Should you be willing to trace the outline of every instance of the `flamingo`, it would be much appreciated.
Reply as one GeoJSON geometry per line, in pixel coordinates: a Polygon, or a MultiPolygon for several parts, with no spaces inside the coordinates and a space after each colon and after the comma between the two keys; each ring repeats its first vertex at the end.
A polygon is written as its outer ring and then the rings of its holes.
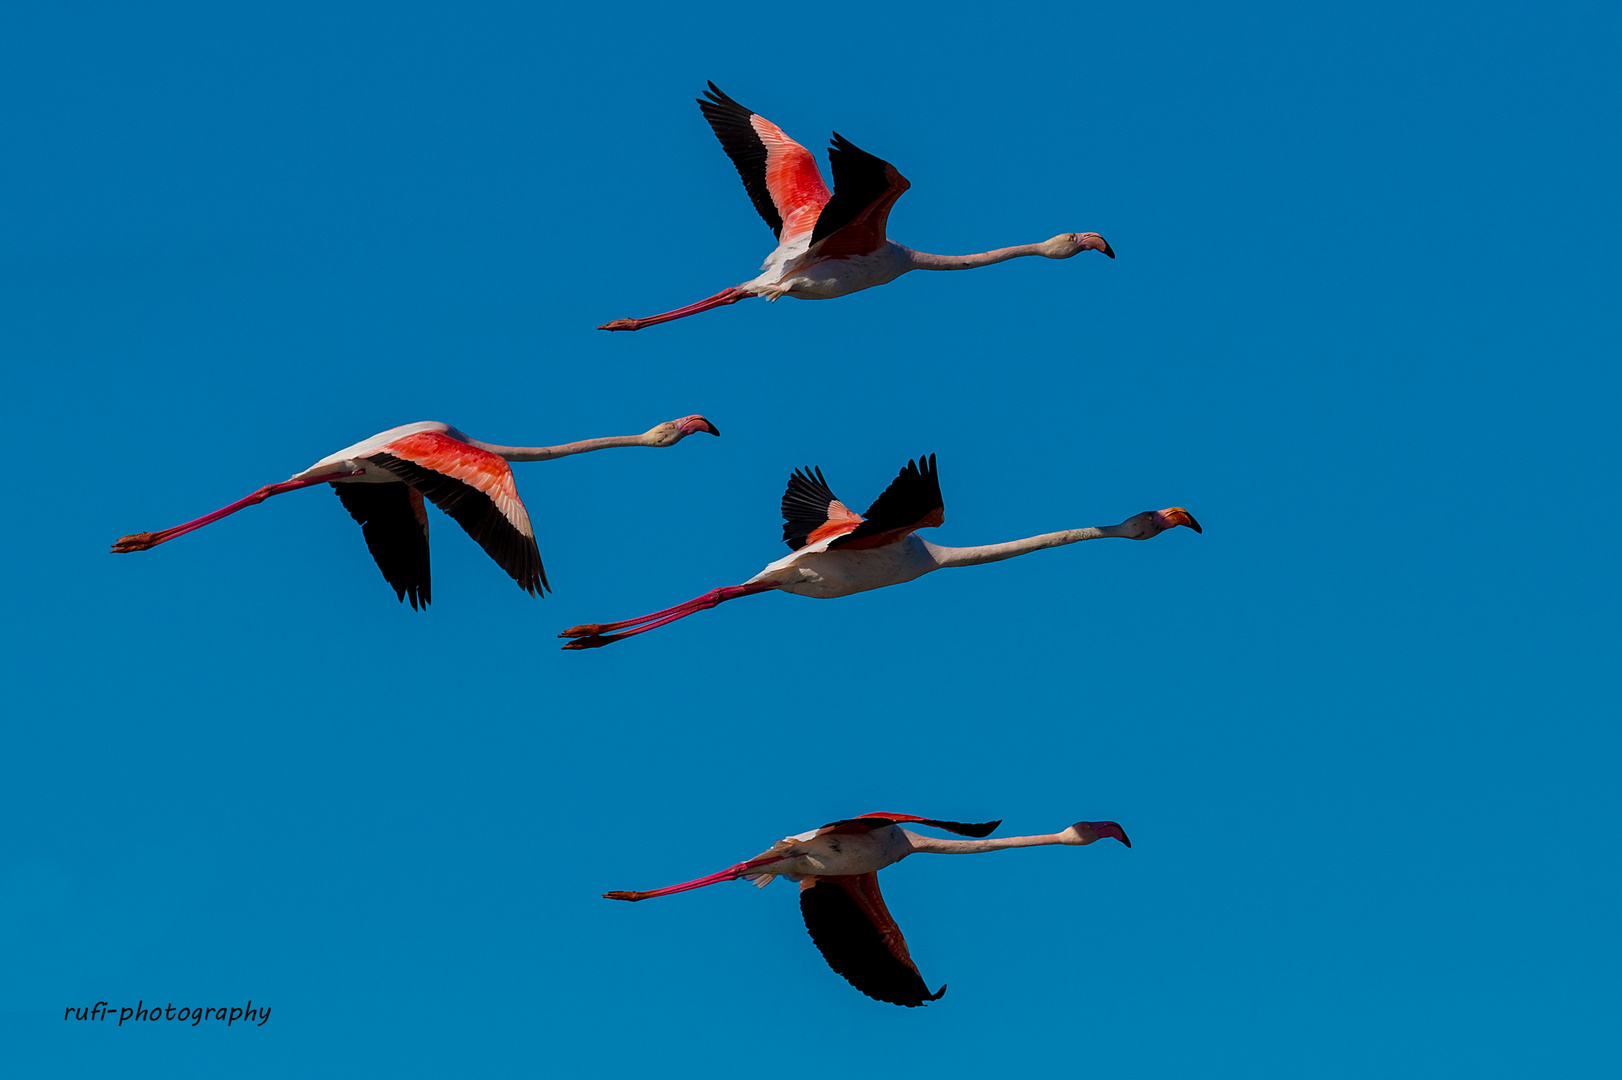
{"type": "Polygon", "coordinates": [[[745,879],[762,888],[779,875],[800,884],[800,907],[808,932],[829,966],[867,997],[913,1008],[940,999],[947,986],[931,993],[910,955],[901,931],[888,911],[878,887],[877,872],[915,853],[962,854],[1047,845],[1083,846],[1108,837],[1132,846],[1121,825],[1111,821],[1078,822],[1055,834],[985,839],[1001,822],[970,824],[892,813],[869,813],[784,838],[762,854],[717,873],[672,886],[648,891],[617,891],[603,894],[605,898],[633,902],[690,890],[725,881],[745,879]],[[922,835],[900,826],[905,821],[975,838],[955,840],[922,835]]]}
{"type": "Polygon", "coordinates": [[[943,525],[945,513],[933,454],[910,461],[862,517],[853,513],[832,492],[818,467],[794,470],[781,503],[783,538],[793,553],[769,565],[744,584],[718,588],[686,602],[636,619],[571,627],[558,636],[571,639],[563,649],[594,649],[640,634],[735,598],[773,590],[825,600],[907,582],[938,569],[995,562],[1047,548],[1107,537],[1146,540],[1179,525],[1203,532],[1189,511],[1179,507],[1140,513],[1117,525],[1058,531],[999,544],[971,547],[945,547],[917,538],[915,529],[943,525]]]}
{"type": "Polygon", "coordinates": [[[425,497],[453,519],[532,597],[550,589],[527,512],[518,495],[509,461],[538,461],[616,447],[669,447],[695,432],[720,433],[704,416],[690,415],[656,426],[642,435],[605,437],[545,447],[513,447],[479,442],[444,422],[420,422],[393,428],[329,455],[285,482],[268,485],[210,514],[164,530],[120,537],[110,550],[115,553],[148,550],[278,494],[328,483],[361,528],[370,553],[400,601],[409,600],[414,610],[425,608],[431,601],[430,562],[425,497]]]}
{"type": "Polygon", "coordinates": [[[886,239],[887,216],[895,202],[911,185],[893,166],[834,133],[828,154],[835,186],[831,195],[820,174],[814,156],[766,118],[737,103],[711,82],[698,106],[738,171],[755,207],[778,239],[778,247],[769,255],[757,277],[697,302],[653,316],[615,320],[598,327],[609,331],[633,331],[761,295],[773,301],[785,295],[806,299],[835,298],[889,282],[912,270],[959,270],[985,266],[1024,256],[1067,259],[1083,251],[1097,250],[1114,259],[1112,247],[1097,233],[1062,233],[1046,241],[966,255],[938,255],[913,250],[886,239]]]}

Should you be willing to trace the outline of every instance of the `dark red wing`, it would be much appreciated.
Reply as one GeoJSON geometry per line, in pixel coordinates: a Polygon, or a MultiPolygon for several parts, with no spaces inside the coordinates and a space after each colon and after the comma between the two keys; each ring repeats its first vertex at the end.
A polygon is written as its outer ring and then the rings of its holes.
{"type": "Polygon", "coordinates": [[[800,897],[801,911],[809,934],[831,968],[862,993],[877,1000],[913,1008],[941,998],[946,987],[931,993],[910,957],[903,935],[884,905],[875,873],[862,875],[817,878],[802,882],[800,897]]]}
{"type": "Polygon", "coordinates": [[[1001,824],[1001,819],[983,823],[967,823],[930,819],[913,815],[892,813],[870,813],[824,825],[820,831],[830,830],[836,833],[849,833],[869,831],[900,823],[916,823],[971,837],[982,838],[988,835],[1001,824]]]}
{"type": "Polygon", "coordinates": [[[780,506],[784,520],[783,539],[793,551],[808,545],[856,527],[862,520],[841,503],[827,485],[818,467],[807,467],[802,470],[798,469],[791,475],[780,506]]]}
{"type": "Polygon", "coordinates": [[[910,187],[910,183],[888,162],[864,151],[835,133],[828,153],[834,181],[833,196],[821,210],[812,234],[812,251],[822,258],[839,258],[876,252],[885,246],[888,214],[897,199],[910,187]]]}
{"type": "Polygon", "coordinates": [[[872,548],[895,542],[916,529],[941,525],[944,521],[944,510],[934,454],[908,463],[891,484],[872,504],[858,527],[832,541],[828,547],[872,548]]]}
{"type": "Polygon", "coordinates": [[[409,599],[414,611],[426,608],[431,600],[430,554],[427,517],[421,493],[404,483],[338,483],[331,486],[354,520],[361,525],[368,549],[389,585],[393,587],[401,601],[409,599]]]}

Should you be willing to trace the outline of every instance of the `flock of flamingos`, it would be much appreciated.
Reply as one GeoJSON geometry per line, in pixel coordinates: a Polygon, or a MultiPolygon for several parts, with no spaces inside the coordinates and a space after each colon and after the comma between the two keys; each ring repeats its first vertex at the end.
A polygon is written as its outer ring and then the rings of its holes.
{"type": "MultiPolygon", "coordinates": [[[[212,513],[170,528],[124,536],[114,543],[113,552],[145,551],[275,495],[328,484],[357,524],[387,584],[416,610],[432,601],[426,499],[454,519],[522,589],[534,596],[550,590],[530,519],[518,494],[509,461],[538,461],[617,447],[672,447],[693,433],[721,434],[707,418],[695,414],[661,424],[641,435],[604,437],[551,446],[517,447],[482,442],[443,422],[420,422],[394,428],[337,451],[285,481],[267,485],[212,513]]],[[[729,98],[712,83],[699,105],[778,242],[757,277],[687,306],[647,317],[614,320],[600,329],[631,332],[752,297],[829,299],[886,283],[909,271],[968,269],[1024,256],[1064,259],[1090,249],[1114,257],[1108,242],[1095,233],[1065,233],[1043,242],[954,257],[917,252],[886,238],[889,210],[911,184],[890,164],[834,134],[829,154],[835,190],[828,191],[812,154],[769,121],[729,98]]],[[[982,547],[945,547],[920,538],[917,530],[944,524],[944,507],[934,456],[910,461],[861,516],[838,499],[818,468],[796,469],[781,500],[784,540],[791,552],[739,585],[726,586],[639,618],[571,627],[560,634],[569,650],[598,648],[641,634],[729,600],[772,590],[825,600],[907,582],[935,570],[997,561],[1051,547],[1106,537],[1146,540],[1178,525],[1201,531],[1194,517],[1180,506],[1137,514],[1118,524],[1059,531],[982,547]]],[[[779,875],[799,883],[801,912],[811,937],[831,968],[870,998],[909,1007],[937,1000],[946,987],[930,992],[880,894],[876,872],[914,853],[958,854],[1043,845],[1085,845],[1107,837],[1131,846],[1123,828],[1111,821],[1078,822],[1055,834],[988,839],[1000,822],[974,824],[874,812],[783,838],[755,858],[688,882],[650,891],[606,893],[608,899],[637,901],[742,878],[763,886],[779,875]],[[921,835],[903,825],[922,825],[971,838],[959,841],[921,835]]]]}

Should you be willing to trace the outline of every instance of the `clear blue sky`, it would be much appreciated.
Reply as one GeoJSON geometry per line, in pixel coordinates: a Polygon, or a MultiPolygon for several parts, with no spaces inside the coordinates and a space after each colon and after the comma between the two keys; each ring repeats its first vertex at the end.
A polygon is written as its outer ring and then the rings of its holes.
{"type": "Polygon", "coordinates": [[[0,1043],[17,1076],[692,1074],[835,1062],[846,1076],[1612,1076],[1619,1000],[1617,725],[1618,18],[1614,5],[1076,6],[995,15],[985,4],[735,9],[278,4],[12,7],[0,20],[0,341],[9,443],[0,745],[0,1043]],[[111,539],[194,517],[390,425],[439,418],[491,442],[540,443],[640,430],[691,411],[711,416],[724,438],[517,467],[556,595],[530,600],[437,512],[432,610],[397,605],[336,498],[292,493],[144,556],[108,556],[111,539]],[[902,280],[834,303],[749,303],[630,336],[593,327],[689,302],[751,276],[772,242],[692,100],[708,78],[819,152],[835,128],[911,178],[890,235],[919,249],[960,253],[1095,229],[1120,253],[902,280]],[[1207,531],[1065,549],[831,603],[758,596],[594,654],[558,652],[559,628],[638,614],[746,577],[782,553],[775,507],[791,467],[814,462],[857,507],[920,451],[939,454],[950,544],[985,543],[1185,504],[1207,531]],[[826,968],[803,932],[792,887],[725,886],[633,907],[598,898],[715,871],[788,833],[873,809],[1005,822],[1012,833],[1112,817],[1136,843],[910,861],[885,873],[885,893],[941,1003],[909,1011],[869,1002],[826,968]],[[67,1004],[239,1004],[273,1007],[260,1029],[63,1023],[67,1004]]]}

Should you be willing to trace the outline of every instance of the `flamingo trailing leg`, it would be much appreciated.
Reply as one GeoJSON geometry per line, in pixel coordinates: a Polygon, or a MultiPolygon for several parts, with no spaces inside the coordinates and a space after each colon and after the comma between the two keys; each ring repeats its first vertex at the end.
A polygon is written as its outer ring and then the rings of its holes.
{"type": "Polygon", "coordinates": [[[738,171],[751,200],[779,242],[755,278],[683,307],[649,317],[616,319],[598,328],[611,331],[633,331],[731,304],[751,296],[830,299],[887,283],[912,270],[967,270],[1026,256],[1065,259],[1093,249],[1114,259],[1112,247],[1097,233],[1062,233],[1046,241],[966,255],[938,255],[911,249],[887,239],[887,218],[893,204],[911,185],[890,163],[864,151],[835,133],[828,153],[835,186],[830,194],[812,154],[768,120],[728,97],[712,82],[698,105],[738,171]]]}
{"type": "Polygon", "coordinates": [[[940,999],[947,987],[931,992],[912,959],[901,931],[887,909],[879,889],[877,872],[913,854],[971,854],[1014,848],[1056,845],[1083,846],[1108,837],[1132,846],[1121,826],[1111,821],[1077,822],[1057,834],[988,838],[1001,821],[974,824],[930,819],[905,814],[873,813],[839,821],[779,841],[762,854],[711,875],[655,890],[606,892],[605,898],[635,902],[743,878],[762,888],[779,875],[799,884],[802,916],[811,937],[830,967],[858,990],[876,1000],[913,1008],[940,999]],[[955,840],[923,835],[901,826],[903,822],[949,831],[973,839],[955,840]]]}
{"type": "Polygon", "coordinates": [[[818,468],[794,471],[781,502],[785,539],[793,554],[771,564],[744,584],[716,589],[686,602],[636,619],[573,626],[558,636],[571,639],[563,649],[593,649],[640,634],[735,598],[775,590],[816,598],[835,598],[910,581],[938,569],[991,563],[1047,548],[1101,538],[1149,539],[1170,528],[1184,526],[1202,532],[1198,522],[1182,507],[1140,513],[1117,525],[1066,530],[993,545],[957,548],[932,544],[915,536],[917,529],[944,524],[944,511],[934,456],[912,460],[863,516],[852,513],[830,490],[818,468]]]}
{"type": "Polygon", "coordinates": [[[394,428],[332,454],[287,481],[265,487],[212,513],[171,528],[122,536],[111,548],[115,554],[147,550],[279,494],[319,484],[332,484],[341,502],[359,525],[378,567],[401,601],[409,599],[415,610],[431,603],[431,583],[425,498],[451,516],[525,591],[535,596],[549,588],[528,514],[518,495],[509,462],[543,460],[616,447],[669,447],[696,431],[719,435],[718,429],[702,416],[692,415],[659,425],[642,435],[605,437],[543,447],[514,447],[480,442],[441,422],[422,422],[394,428]]]}

